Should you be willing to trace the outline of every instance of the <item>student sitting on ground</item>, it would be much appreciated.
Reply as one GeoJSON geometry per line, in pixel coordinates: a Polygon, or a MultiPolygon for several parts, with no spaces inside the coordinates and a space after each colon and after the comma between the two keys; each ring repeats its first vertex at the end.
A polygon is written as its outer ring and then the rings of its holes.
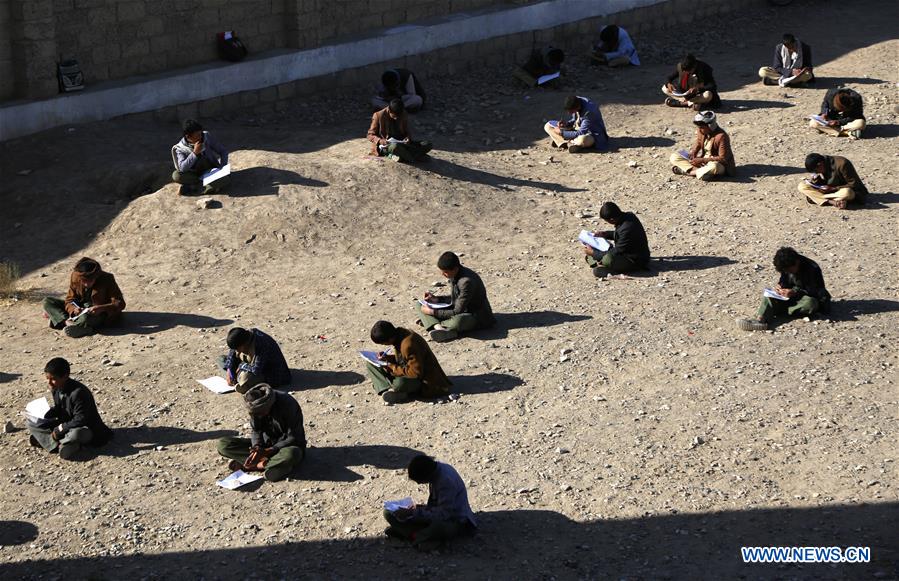
{"type": "Polygon", "coordinates": [[[172,180],[181,185],[178,195],[188,195],[220,191],[227,183],[227,176],[211,183],[203,188],[202,183],[202,175],[213,169],[222,167],[228,163],[228,151],[207,131],[195,120],[189,119],[183,123],[183,138],[173,146],[171,151],[175,169],[172,175],[172,180]]]}
{"type": "Polygon", "coordinates": [[[552,146],[558,148],[567,148],[570,154],[593,148],[600,151],[606,151],[609,146],[609,137],[598,105],[588,98],[571,95],[566,98],[564,105],[565,112],[569,115],[569,120],[550,121],[545,124],[544,129],[551,139],[552,146]]]}
{"type": "Polygon", "coordinates": [[[50,360],[43,369],[52,393],[53,405],[39,424],[33,424],[29,421],[27,426],[30,434],[30,443],[34,446],[43,448],[49,452],[58,452],[60,458],[67,460],[73,459],[84,445],[102,446],[112,438],[112,430],[105,425],[100,416],[94,399],[90,391],[86,386],[70,377],[70,365],[65,359],[57,357],[50,360]]]}
{"type": "Polygon", "coordinates": [[[398,403],[407,401],[418,394],[427,399],[449,394],[451,383],[425,340],[418,334],[404,328],[398,328],[386,321],[377,321],[370,332],[371,340],[380,345],[392,345],[392,352],[382,352],[378,358],[386,364],[380,367],[366,361],[366,370],[373,383],[376,392],[388,403],[398,403]]]}
{"type": "Polygon", "coordinates": [[[808,180],[804,180],[799,183],[798,189],[806,198],[808,202],[820,205],[831,205],[840,209],[846,209],[848,202],[863,204],[868,191],[866,187],[858,175],[852,163],[847,158],[840,156],[826,156],[816,153],[810,153],[805,160],[805,168],[813,174],[808,180]]]}
{"type": "Polygon", "coordinates": [[[228,354],[219,358],[218,364],[225,373],[228,384],[234,386],[237,392],[242,394],[261,382],[276,387],[288,385],[291,380],[290,370],[281,350],[273,338],[256,328],[248,330],[236,326],[230,330],[227,336],[227,345],[230,350],[228,354]]]}
{"type": "Polygon", "coordinates": [[[254,386],[242,396],[250,416],[250,439],[231,436],[220,438],[217,443],[217,450],[220,455],[231,460],[229,467],[230,471],[263,472],[267,481],[282,481],[304,460],[306,445],[302,411],[298,402],[289,394],[273,390],[269,385],[262,383],[254,386]]]}
{"type": "Polygon", "coordinates": [[[64,300],[49,296],[43,300],[42,306],[51,328],[64,331],[67,336],[75,338],[94,334],[98,328],[118,320],[125,307],[125,301],[113,275],[102,270],[98,262],[90,258],[84,257],[77,262],[71,275],[68,292],[64,300]]]}
{"type": "Polygon", "coordinates": [[[393,99],[388,106],[378,111],[373,114],[370,127],[367,134],[369,140],[372,144],[371,155],[386,156],[393,161],[409,163],[428,160],[427,154],[433,148],[429,141],[413,141],[409,128],[408,115],[402,100],[398,99],[393,99]]]}
{"type": "Polygon", "coordinates": [[[615,227],[613,231],[598,231],[592,234],[596,237],[613,241],[613,245],[608,251],[604,252],[584,244],[585,260],[593,270],[595,276],[602,277],[608,274],[616,274],[630,272],[647,268],[650,257],[650,253],[646,233],[639,219],[631,212],[623,212],[614,202],[605,202],[600,208],[600,217],[605,221],[615,227]]]}
{"type": "Polygon", "coordinates": [[[809,122],[809,126],[823,133],[836,137],[847,136],[851,139],[860,139],[866,126],[866,121],[863,111],[863,103],[861,95],[852,89],[843,87],[828,90],[822,102],[821,109],[819,115],[827,124],[823,125],[813,118],[809,122]]]}
{"type": "Polygon", "coordinates": [[[734,176],[736,168],[728,134],[718,126],[715,113],[711,111],[703,111],[695,115],[693,123],[697,126],[695,142],[685,158],[682,152],[672,153],[669,159],[674,174],[696,177],[704,181],[710,181],[719,176],[734,176]]]}
{"type": "Polygon", "coordinates": [[[819,312],[828,312],[831,298],[825,287],[823,276],[819,265],[812,260],[797,253],[792,247],[782,247],[776,253],[773,260],[774,267],[780,274],[779,282],[773,290],[786,300],[764,297],[755,319],[741,319],[736,322],[740,329],[748,331],[765,331],[776,316],[807,317],[819,312]]]}
{"type": "Polygon", "coordinates": [[[772,66],[760,68],[758,73],[764,85],[778,85],[782,87],[800,85],[814,81],[814,78],[810,47],[796,38],[791,34],[786,33],[783,37],[783,42],[775,47],[772,66]]]}
{"type": "Polygon", "coordinates": [[[550,46],[533,50],[527,62],[518,70],[513,75],[529,86],[537,86],[540,82],[540,78],[549,75],[554,75],[561,74],[561,68],[565,58],[564,52],[560,49],[550,46]]]}
{"type": "Polygon", "coordinates": [[[713,73],[712,67],[688,53],[681,62],[677,64],[675,70],[668,78],[666,84],[662,86],[662,91],[667,97],[664,104],[673,107],[691,107],[697,111],[704,109],[714,109],[720,107],[721,103],[713,73]]]}
{"type": "Polygon", "coordinates": [[[381,76],[381,84],[376,95],[370,100],[374,109],[380,110],[388,106],[393,99],[401,99],[407,112],[414,113],[424,107],[425,93],[422,86],[417,77],[412,71],[402,68],[387,69],[381,76]]]}
{"type": "Polygon", "coordinates": [[[639,66],[640,64],[636,49],[629,35],[625,29],[616,25],[607,25],[600,30],[599,41],[594,47],[592,58],[594,63],[614,67],[618,67],[630,65],[639,66]]]}
{"type": "Polygon", "coordinates": [[[466,488],[462,479],[453,467],[425,455],[418,455],[411,460],[407,468],[409,478],[419,484],[429,484],[429,495],[426,505],[415,505],[411,508],[391,511],[385,509],[384,516],[390,526],[384,532],[389,536],[409,541],[417,548],[425,551],[435,549],[445,542],[461,536],[474,534],[477,524],[469,504],[466,488]]]}
{"type": "Polygon", "coordinates": [[[449,280],[451,285],[451,296],[435,296],[425,292],[424,301],[434,304],[449,304],[449,307],[434,309],[423,304],[420,308],[420,323],[435,342],[443,342],[455,339],[462,333],[492,326],[496,323],[487,295],[485,286],[481,279],[474,271],[461,265],[459,257],[451,252],[444,252],[438,259],[437,266],[443,276],[449,280]]]}

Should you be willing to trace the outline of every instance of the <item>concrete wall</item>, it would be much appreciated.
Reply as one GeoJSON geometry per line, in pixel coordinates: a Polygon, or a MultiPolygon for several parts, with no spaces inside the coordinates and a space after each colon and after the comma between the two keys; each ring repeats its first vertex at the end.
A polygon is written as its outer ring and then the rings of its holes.
{"type": "MultiPolygon", "coordinates": [[[[323,46],[228,65],[181,70],[159,79],[137,79],[129,84],[90,89],[80,93],[50,99],[0,106],[0,141],[65,124],[87,122],[140,113],[167,120],[195,116],[215,115],[224,110],[249,107],[262,112],[279,108],[296,96],[339,87],[370,86],[385,65],[401,65],[426,72],[427,76],[454,74],[473,66],[522,63],[533,46],[547,43],[582,52],[587,39],[595,35],[600,25],[613,19],[638,37],[646,31],[667,26],[682,26],[692,19],[702,18],[757,4],[765,0],[548,0],[502,10],[451,17],[323,46]],[[689,2],[689,10],[680,9],[689,2]]],[[[375,2],[390,2],[394,0],[369,0],[375,2]]]]}
{"type": "Polygon", "coordinates": [[[12,32],[9,0],[0,0],[0,79],[4,80],[0,83],[0,103],[4,100],[12,98],[15,93],[15,88],[13,64],[11,31],[12,32]]]}
{"type": "Polygon", "coordinates": [[[11,72],[18,82],[0,87],[0,102],[14,98],[42,98],[56,95],[55,64],[59,56],[78,59],[87,85],[218,61],[214,36],[219,32],[233,29],[254,55],[281,48],[308,49],[366,31],[501,4],[523,4],[536,0],[0,0],[0,71],[11,72]],[[15,58],[10,58],[10,51],[15,45],[15,58]]]}

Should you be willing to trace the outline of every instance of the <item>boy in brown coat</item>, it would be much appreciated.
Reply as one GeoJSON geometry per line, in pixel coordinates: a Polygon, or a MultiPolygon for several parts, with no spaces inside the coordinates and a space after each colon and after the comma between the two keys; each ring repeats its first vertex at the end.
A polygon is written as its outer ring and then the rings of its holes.
{"type": "Polygon", "coordinates": [[[673,173],[680,175],[688,175],[704,181],[710,181],[721,175],[734,176],[736,166],[730,143],[728,134],[718,126],[715,113],[711,111],[703,111],[694,116],[694,123],[697,127],[696,138],[690,152],[674,152],[670,157],[673,173]]]}
{"type": "Polygon", "coordinates": [[[42,305],[46,316],[50,321],[50,327],[54,329],[64,329],[67,336],[76,338],[94,334],[97,328],[118,319],[125,307],[125,301],[113,275],[102,270],[97,261],[84,256],[76,264],[70,278],[70,285],[65,300],[52,297],[45,298],[42,305]]]}
{"type": "Polygon", "coordinates": [[[425,340],[419,335],[409,330],[397,327],[384,320],[375,323],[371,330],[371,338],[376,344],[393,346],[393,353],[381,352],[379,358],[383,366],[366,363],[366,370],[374,385],[376,391],[387,403],[397,403],[407,401],[415,394],[420,393],[422,397],[433,398],[449,394],[451,383],[425,340]]]}
{"type": "Polygon", "coordinates": [[[393,99],[388,106],[374,113],[371,122],[367,137],[372,144],[371,155],[386,156],[393,161],[414,162],[427,160],[427,154],[432,148],[430,142],[424,141],[413,141],[409,130],[408,117],[402,99],[393,99]]]}

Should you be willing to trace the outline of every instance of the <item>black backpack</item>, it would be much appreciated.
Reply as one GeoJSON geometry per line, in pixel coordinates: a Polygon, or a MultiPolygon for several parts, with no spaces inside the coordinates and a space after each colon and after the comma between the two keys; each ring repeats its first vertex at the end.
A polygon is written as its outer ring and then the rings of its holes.
{"type": "Polygon", "coordinates": [[[217,45],[220,58],[232,62],[239,62],[249,53],[246,47],[233,31],[219,32],[217,38],[217,45]]]}
{"type": "Polygon", "coordinates": [[[60,94],[82,90],[84,88],[83,75],[77,60],[73,59],[67,59],[57,63],[57,77],[60,94]]]}

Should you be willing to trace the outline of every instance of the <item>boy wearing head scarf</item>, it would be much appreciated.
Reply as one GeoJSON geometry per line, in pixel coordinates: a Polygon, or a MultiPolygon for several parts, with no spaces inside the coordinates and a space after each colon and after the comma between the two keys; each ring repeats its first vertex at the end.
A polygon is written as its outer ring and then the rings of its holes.
{"type": "Polygon", "coordinates": [[[250,415],[250,439],[231,436],[218,439],[217,450],[220,455],[231,460],[228,468],[233,471],[263,472],[266,480],[279,481],[288,476],[304,459],[306,446],[302,411],[297,401],[289,394],[273,390],[270,385],[262,383],[255,386],[243,395],[244,403],[250,415]]]}
{"type": "Polygon", "coordinates": [[[866,126],[866,122],[863,111],[863,103],[861,95],[850,88],[842,87],[830,89],[826,94],[823,100],[819,116],[825,120],[826,126],[813,119],[809,121],[809,126],[823,133],[836,137],[847,136],[851,139],[860,139],[866,126]]]}
{"type": "Polygon", "coordinates": [[[711,111],[702,111],[694,117],[694,123],[697,127],[696,138],[692,147],[686,157],[680,152],[672,153],[669,160],[674,174],[696,177],[704,181],[709,181],[720,175],[735,176],[735,161],[731,148],[728,134],[718,126],[715,113],[711,111]]]}
{"type": "Polygon", "coordinates": [[[70,276],[70,287],[64,300],[53,297],[46,297],[42,304],[45,315],[50,320],[50,327],[57,330],[64,329],[67,336],[75,338],[96,334],[96,329],[119,318],[125,307],[125,301],[113,275],[102,270],[98,262],[91,258],[83,257],[76,264],[70,276]]]}

